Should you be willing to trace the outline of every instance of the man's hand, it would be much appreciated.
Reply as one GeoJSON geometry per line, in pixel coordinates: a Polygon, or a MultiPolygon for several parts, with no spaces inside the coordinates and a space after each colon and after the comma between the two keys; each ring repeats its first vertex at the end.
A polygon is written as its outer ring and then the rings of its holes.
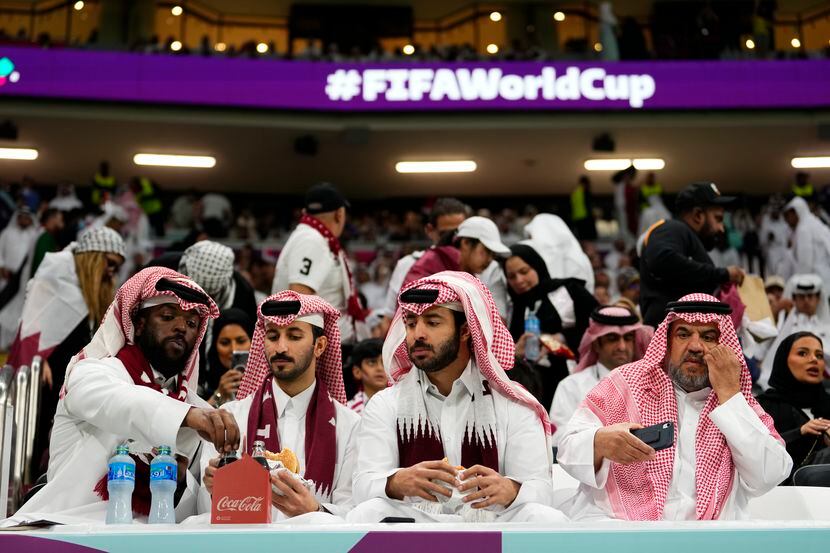
{"type": "Polygon", "coordinates": [[[213,443],[216,450],[221,453],[238,450],[240,435],[238,426],[232,414],[222,409],[207,409],[191,407],[181,426],[196,430],[202,438],[213,443]]]}
{"type": "Polygon", "coordinates": [[[827,437],[826,432],[830,427],[830,421],[822,418],[818,418],[809,421],[801,426],[801,435],[812,435],[819,436],[825,433],[825,438],[827,437]]]}
{"type": "Polygon", "coordinates": [[[53,387],[53,374],[50,366],[47,360],[43,358],[42,366],[41,383],[46,386],[51,390],[53,387]]]}
{"type": "Polygon", "coordinates": [[[202,481],[208,493],[212,495],[213,482],[215,474],[218,469],[218,465],[221,458],[221,455],[210,460],[208,465],[205,470],[202,481]]]}
{"type": "Polygon", "coordinates": [[[442,495],[448,498],[452,496],[451,490],[431,480],[438,480],[448,483],[452,488],[456,486],[456,469],[443,460],[438,461],[425,461],[407,468],[401,469],[387,479],[386,493],[389,498],[401,500],[405,497],[419,497],[431,501],[437,501],[436,495],[442,495]]]}
{"type": "Polygon", "coordinates": [[[729,274],[729,282],[735,283],[741,285],[745,277],[745,273],[743,269],[737,266],[728,266],[727,270],[729,274]]]}
{"type": "Polygon", "coordinates": [[[521,484],[498,473],[491,468],[480,465],[475,465],[464,471],[460,476],[463,482],[458,488],[462,493],[477,487],[479,490],[464,496],[463,502],[467,503],[474,502],[472,508],[481,509],[496,505],[500,505],[506,508],[512,504],[518,494],[521,484]]]}
{"type": "Polygon", "coordinates": [[[223,399],[224,400],[230,399],[237,391],[241,383],[243,377],[243,373],[236,369],[230,369],[223,374],[218,383],[217,390],[223,399]]]}
{"type": "Polygon", "coordinates": [[[600,469],[603,459],[607,459],[613,462],[624,465],[651,460],[655,455],[655,450],[633,435],[629,430],[644,428],[640,423],[619,423],[598,429],[594,436],[594,462],[595,472],[600,469]]]}
{"type": "Polygon", "coordinates": [[[718,396],[720,405],[724,403],[740,392],[740,376],[742,367],[734,351],[724,345],[718,344],[707,351],[703,357],[708,369],[709,379],[713,389],[718,396]]]}
{"type": "Polygon", "coordinates": [[[320,505],[313,494],[297,479],[286,470],[280,470],[275,474],[270,474],[270,480],[273,486],[280,490],[283,494],[282,496],[272,492],[272,505],[288,517],[292,517],[319,510],[320,505]]]}

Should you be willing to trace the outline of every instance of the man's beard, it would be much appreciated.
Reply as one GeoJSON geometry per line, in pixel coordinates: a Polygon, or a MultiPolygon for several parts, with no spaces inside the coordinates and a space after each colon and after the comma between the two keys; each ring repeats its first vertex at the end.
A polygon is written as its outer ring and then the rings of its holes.
{"type": "MultiPolygon", "coordinates": [[[[682,370],[681,365],[675,365],[669,362],[667,369],[668,374],[673,382],[682,388],[685,392],[694,392],[711,386],[708,373],[708,369],[700,375],[690,375],[682,370]]],[[[688,359],[684,359],[681,363],[686,361],[688,359]]]]}
{"type": "Polygon", "coordinates": [[[457,359],[460,347],[460,334],[456,333],[453,337],[442,343],[438,347],[437,351],[432,347],[425,343],[417,340],[408,350],[409,357],[413,364],[420,370],[426,373],[433,373],[441,370],[457,359]],[[413,358],[411,351],[417,347],[429,348],[434,352],[434,356],[430,359],[419,361],[413,358]]]}
{"type": "Polygon", "coordinates": [[[712,250],[716,245],[717,239],[717,233],[713,232],[711,225],[707,222],[701,230],[699,237],[704,246],[704,248],[708,251],[712,250]]]}
{"type": "Polygon", "coordinates": [[[283,354],[275,354],[269,358],[269,365],[271,365],[271,372],[276,379],[286,381],[292,381],[304,374],[311,364],[313,357],[313,347],[304,355],[297,359],[288,356],[283,354]],[[279,370],[273,367],[273,363],[278,360],[282,360],[290,362],[295,365],[291,368],[279,370]]]}
{"type": "Polygon", "coordinates": [[[159,342],[151,332],[145,331],[142,335],[137,337],[136,343],[140,348],[153,369],[157,371],[167,378],[170,378],[180,373],[184,370],[193,350],[193,347],[187,348],[179,358],[170,358],[165,351],[163,341],[159,342]]]}

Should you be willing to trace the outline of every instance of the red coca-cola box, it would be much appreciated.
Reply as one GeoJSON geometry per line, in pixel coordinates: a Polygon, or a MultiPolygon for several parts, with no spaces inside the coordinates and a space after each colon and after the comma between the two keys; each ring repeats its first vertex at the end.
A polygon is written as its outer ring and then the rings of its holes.
{"type": "Polygon", "coordinates": [[[251,524],[271,522],[271,488],[269,472],[245,453],[241,459],[217,470],[214,476],[211,516],[211,524],[251,524]]]}

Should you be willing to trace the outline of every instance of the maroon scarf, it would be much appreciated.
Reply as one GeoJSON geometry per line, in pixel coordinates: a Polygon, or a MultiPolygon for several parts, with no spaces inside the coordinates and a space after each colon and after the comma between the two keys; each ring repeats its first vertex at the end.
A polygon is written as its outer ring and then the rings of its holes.
{"type": "MultiPolygon", "coordinates": [[[[399,464],[401,468],[410,467],[420,462],[439,460],[446,457],[439,431],[435,431],[429,421],[419,421],[417,428],[403,436],[401,424],[398,424],[397,437],[399,456],[399,464]]],[[[476,433],[467,428],[462,442],[461,453],[461,465],[466,469],[478,464],[489,467],[498,473],[499,467],[498,451],[495,436],[491,433],[487,442],[480,441],[476,433]]],[[[492,401],[492,393],[489,386],[489,382],[482,380],[483,396],[492,401]]],[[[470,409],[475,408],[471,404],[470,409]]]]}
{"type": "MultiPolygon", "coordinates": [[[[135,345],[126,345],[118,352],[117,357],[124,365],[135,385],[148,387],[164,394],[161,387],[156,381],[149,363],[140,348],[135,345]]],[[[148,516],[150,511],[151,501],[149,464],[146,459],[135,455],[130,455],[136,463],[135,482],[135,487],[132,497],[132,509],[134,513],[148,516]]],[[[179,401],[184,401],[187,396],[187,388],[183,373],[180,373],[177,380],[177,394],[169,396],[179,401]]],[[[107,501],[109,497],[107,487],[108,477],[106,473],[97,483],[94,490],[103,500],[107,501]]]]}
{"type": "MultiPolygon", "coordinates": [[[[350,295],[347,301],[347,311],[354,321],[365,321],[368,312],[361,305],[359,299],[358,294],[346,256],[341,260],[344,264],[349,282],[350,295]]],[[[339,240],[320,220],[313,216],[308,214],[303,214],[299,222],[313,228],[317,231],[327,240],[331,253],[339,259],[339,254],[343,248],[339,240]]]]}
{"type": "MultiPolygon", "coordinates": [[[[306,466],[303,477],[314,482],[319,497],[329,498],[332,492],[337,454],[336,426],[330,422],[337,419],[334,402],[329,395],[326,385],[321,379],[317,379],[314,396],[310,402],[306,416],[305,451],[306,466]]],[[[279,440],[277,421],[277,408],[272,389],[272,377],[265,378],[262,385],[254,395],[248,417],[246,450],[250,454],[253,449],[253,441],[263,440],[267,449],[275,453],[281,451],[279,440]]]]}

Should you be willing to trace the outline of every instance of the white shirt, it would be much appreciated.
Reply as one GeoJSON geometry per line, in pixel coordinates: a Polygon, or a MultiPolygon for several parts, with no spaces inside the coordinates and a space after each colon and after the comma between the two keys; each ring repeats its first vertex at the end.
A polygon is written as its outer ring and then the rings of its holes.
{"type": "MultiPolygon", "coordinates": [[[[332,515],[344,516],[352,507],[352,475],[354,471],[355,453],[355,436],[360,417],[345,406],[335,401],[336,421],[335,419],[337,455],[335,465],[333,486],[330,498],[317,498],[332,515]]],[[[303,391],[293,397],[288,396],[272,378],[272,389],[277,410],[278,422],[278,434],[281,447],[288,447],[296,454],[300,468],[299,474],[304,475],[307,467],[305,445],[305,419],[308,408],[315,395],[316,382],[303,391]]],[[[241,400],[225,403],[220,407],[233,415],[240,430],[240,449],[237,453],[242,454],[242,445],[248,443],[247,432],[250,409],[255,394],[253,393],[241,400]]],[[[209,442],[203,442],[204,451],[201,460],[202,475],[210,460],[219,455],[209,442]]],[[[199,494],[199,512],[204,513],[210,512],[212,499],[203,485],[199,494]]],[[[284,520],[288,517],[272,507],[272,520],[284,520]]]]}
{"type": "MultiPolygon", "coordinates": [[[[533,410],[493,389],[492,394],[496,418],[496,438],[499,463],[499,473],[521,484],[519,492],[511,507],[529,503],[552,504],[552,470],[547,440],[537,415],[533,410]]],[[[364,409],[357,438],[357,460],[353,493],[355,504],[374,498],[387,498],[385,490],[388,477],[400,470],[397,431],[397,407],[399,399],[400,386],[392,386],[376,393],[364,409]]],[[[425,401],[431,418],[440,422],[440,433],[446,457],[452,466],[461,463],[461,445],[464,435],[468,409],[472,409],[473,390],[479,385],[480,373],[472,362],[454,383],[449,395],[444,398],[432,384],[424,384],[425,401]]]]}
{"type": "Polygon", "coordinates": [[[231,221],[232,205],[229,199],[222,194],[214,193],[208,193],[203,196],[201,200],[202,206],[202,219],[217,219],[227,224],[231,221]]]}
{"type": "Polygon", "coordinates": [[[484,271],[477,276],[487,287],[490,290],[499,313],[502,318],[506,320],[508,313],[509,296],[507,290],[507,283],[505,275],[500,263],[494,259],[484,271]]]}
{"type": "Polygon", "coordinates": [[[550,408],[550,420],[556,426],[556,430],[552,437],[552,444],[557,447],[564,433],[564,429],[571,417],[590,391],[599,381],[610,373],[610,369],[598,363],[579,372],[569,375],[558,384],[550,408]]]}
{"type": "MultiPolygon", "coordinates": [[[[720,520],[748,519],[749,514],[747,505],[750,498],[763,495],[784,480],[790,473],[792,461],[783,444],[774,438],[741,394],[739,393],[710,412],[709,417],[724,436],[730,449],[735,467],[732,489],[720,515],[720,520]]],[[[594,435],[603,424],[587,407],[580,407],[571,419],[561,440],[557,458],[563,469],[582,483],[568,515],[573,519],[599,518],[613,517],[613,511],[605,487],[612,462],[605,458],[599,471],[594,471],[594,435]]],[[[675,460],[663,514],[663,520],[696,520],[695,439],[700,415],[710,388],[688,394],[675,386],[678,413],[675,460]]]]}
{"type": "Polygon", "coordinates": [[[195,513],[198,488],[198,455],[200,439],[195,431],[181,426],[191,406],[210,407],[194,393],[189,393],[186,402],[179,401],[147,387],[135,385],[122,362],[115,357],[101,360],[90,359],[81,361],[69,373],[66,396],[58,403],[51,439],[47,485],[15,514],[24,518],[30,513],[73,514],[101,522],[105,521],[106,503],[93,491],[97,482],[107,473],[109,460],[118,444],[132,438],[131,452],[148,453],[157,445],[171,445],[175,451],[191,459],[192,471],[186,473],[187,488],[175,510],[179,521],[195,513]]]}
{"type": "Polygon", "coordinates": [[[406,276],[417,260],[424,254],[423,250],[412,253],[399,259],[389,279],[388,288],[385,303],[385,307],[390,313],[394,313],[398,307],[397,298],[406,276]]]}
{"type": "Polygon", "coordinates": [[[299,224],[290,236],[278,257],[272,290],[273,294],[289,288],[291,284],[300,284],[311,288],[316,294],[341,311],[341,317],[338,323],[342,342],[351,342],[355,336],[351,317],[347,315],[347,300],[350,293],[350,284],[346,275],[344,253],[337,257],[332,253],[325,237],[309,225],[299,224]]]}

